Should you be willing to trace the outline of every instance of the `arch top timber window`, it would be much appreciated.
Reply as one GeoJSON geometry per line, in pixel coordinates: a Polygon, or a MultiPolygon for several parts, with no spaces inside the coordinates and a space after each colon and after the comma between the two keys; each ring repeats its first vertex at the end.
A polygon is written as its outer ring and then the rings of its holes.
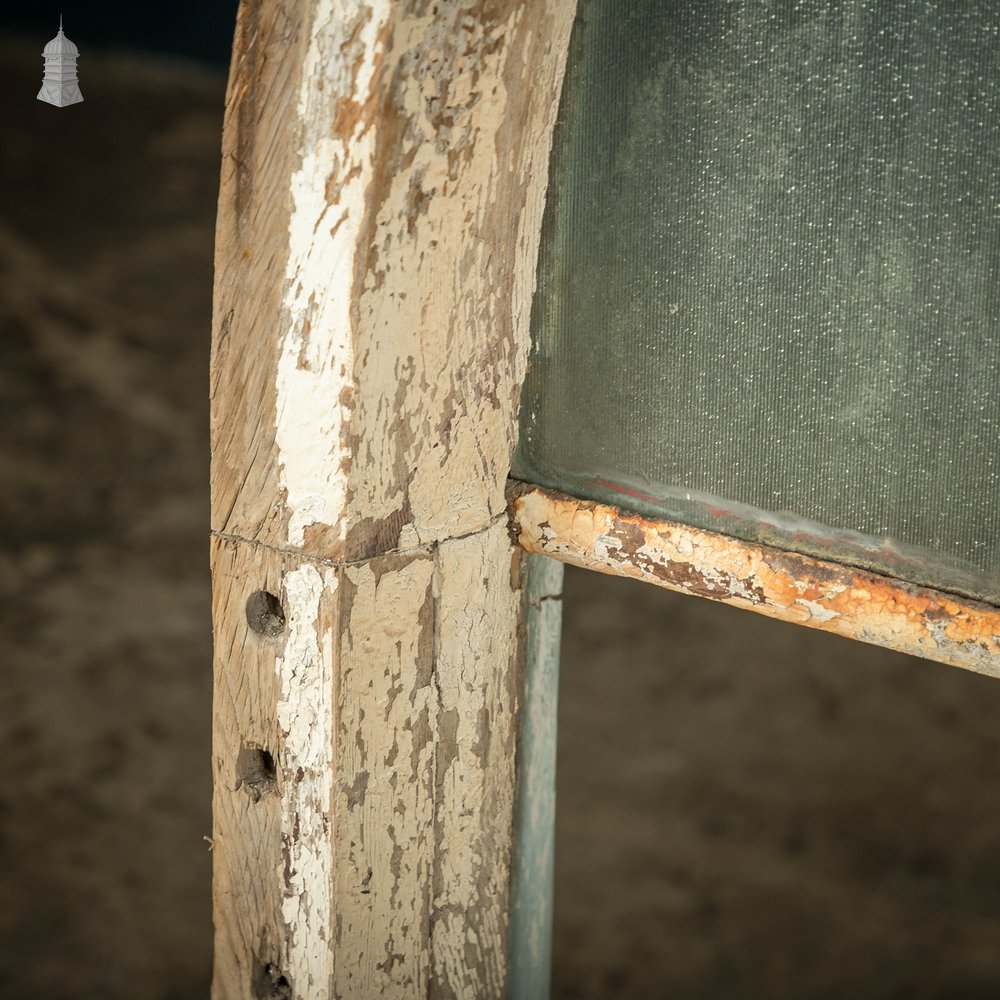
{"type": "Polygon", "coordinates": [[[686,2],[581,0],[572,38],[550,169],[515,477],[567,494],[993,605],[1000,604],[1000,15],[993,3],[899,2],[686,2]]]}

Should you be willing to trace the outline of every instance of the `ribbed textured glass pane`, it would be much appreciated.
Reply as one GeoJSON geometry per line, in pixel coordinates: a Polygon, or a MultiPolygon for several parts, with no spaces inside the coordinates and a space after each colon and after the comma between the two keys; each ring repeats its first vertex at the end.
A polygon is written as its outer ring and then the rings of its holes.
{"type": "Polygon", "coordinates": [[[587,497],[870,568],[902,578],[995,601],[1000,599],[1000,9],[995,1],[775,0],[581,0],[556,134],[533,317],[533,350],[523,398],[515,476],[587,497]]]}

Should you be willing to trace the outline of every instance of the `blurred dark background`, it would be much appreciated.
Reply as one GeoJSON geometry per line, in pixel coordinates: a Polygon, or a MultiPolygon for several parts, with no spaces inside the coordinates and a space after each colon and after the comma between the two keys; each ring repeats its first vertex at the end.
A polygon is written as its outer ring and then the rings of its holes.
{"type": "MultiPolygon", "coordinates": [[[[208,380],[213,234],[224,85],[235,4],[63,4],[66,34],[79,45],[82,104],[59,110],[37,101],[43,44],[55,34],[60,7],[0,18],[0,413],[0,717],[0,996],[39,998],[190,998],[206,996],[210,977],[210,701],[210,586],[208,574],[208,380]]],[[[554,996],[568,998],[932,998],[966,1000],[1000,996],[1000,729],[1000,685],[981,677],[619,580],[570,570],[567,574],[561,701],[554,996]]]]}
{"type": "Polygon", "coordinates": [[[56,3],[31,2],[18,5],[6,4],[0,17],[0,31],[21,37],[26,43],[47,41],[56,34],[62,15],[64,32],[84,53],[99,52],[106,55],[151,54],[177,62],[184,60],[224,69],[228,65],[238,0],[167,0],[155,4],[108,0],[81,2],[62,0],[56,3]]]}

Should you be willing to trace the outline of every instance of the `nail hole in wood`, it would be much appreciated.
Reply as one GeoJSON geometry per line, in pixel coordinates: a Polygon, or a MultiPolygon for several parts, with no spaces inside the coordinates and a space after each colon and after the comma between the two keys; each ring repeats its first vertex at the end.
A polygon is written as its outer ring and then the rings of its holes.
{"type": "Polygon", "coordinates": [[[253,985],[256,1000],[292,1000],[292,992],[290,983],[275,964],[268,963],[260,967],[253,985]]]}
{"type": "Polygon", "coordinates": [[[286,622],[284,611],[278,598],[266,591],[257,591],[248,598],[246,606],[246,614],[248,625],[256,634],[267,637],[274,637],[278,635],[284,630],[286,622]]]}
{"type": "Polygon", "coordinates": [[[264,796],[277,793],[276,771],[273,756],[266,750],[253,743],[246,743],[240,750],[236,761],[237,790],[242,787],[254,802],[258,802],[264,796]]]}

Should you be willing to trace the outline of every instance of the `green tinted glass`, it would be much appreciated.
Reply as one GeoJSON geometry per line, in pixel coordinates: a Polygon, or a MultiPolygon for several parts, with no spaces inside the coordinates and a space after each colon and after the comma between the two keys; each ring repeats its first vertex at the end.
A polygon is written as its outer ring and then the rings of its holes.
{"type": "Polygon", "coordinates": [[[533,346],[521,409],[521,438],[513,475],[582,496],[869,568],[898,577],[994,601],[1000,600],[1000,286],[1000,6],[994,2],[723,0],[581,0],[555,138],[533,316],[533,346]]]}

